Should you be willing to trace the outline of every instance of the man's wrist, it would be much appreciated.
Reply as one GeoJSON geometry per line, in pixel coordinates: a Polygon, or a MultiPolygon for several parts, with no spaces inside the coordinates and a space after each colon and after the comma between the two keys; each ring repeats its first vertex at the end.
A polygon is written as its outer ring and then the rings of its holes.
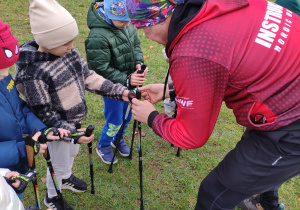
{"type": "Polygon", "coordinates": [[[159,112],[155,110],[156,111],[153,111],[149,114],[147,122],[148,126],[152,128],[152,124],[154,120],[154,119],[159,113],[159,112]]]}

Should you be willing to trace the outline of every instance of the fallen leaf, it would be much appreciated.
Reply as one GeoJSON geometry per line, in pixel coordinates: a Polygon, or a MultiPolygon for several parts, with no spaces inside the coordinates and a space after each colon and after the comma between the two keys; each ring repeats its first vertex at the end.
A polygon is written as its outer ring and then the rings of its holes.
{"type": "Polygon", "coordinates": [[[43,182],[41,183],[46,183],[47,179],[46,177],[42,177],[40,180],[43,182]]]}

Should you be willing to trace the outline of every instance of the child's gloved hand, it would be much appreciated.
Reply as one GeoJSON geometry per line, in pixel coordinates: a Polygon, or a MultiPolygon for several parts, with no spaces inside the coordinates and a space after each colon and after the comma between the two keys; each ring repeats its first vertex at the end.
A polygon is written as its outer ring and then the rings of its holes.
{"type": "Polygon", "coordinates": [[[45,137],[46,135],[47,140],[51,140],[50,141],[54,140],[58,140],[64,137],[70,136],[69,135],[70,133],[71,132],[65,129],[52,127],[52,128],[47,129],[44,133],[45,137]]]}
{"type": "Polygon", "coordinates": [[[77,132],[73,132],[71,136],[72,140],[71,141],[75,144],[87,144],[94,140],[94,134],[93,134],[89,137],[86,136],[86,128],[76,129],[77,132]]]}
{"type": "Polygon", "coordinates": [[[33,147],[34,151],[34,155],[36,155],[40,153],[45,153],[45,152],[47,148],[47,144],[45,143],[40,143],[38,140],[38,139],[41,135],[41,132],[39,132],[35,133],[32,137],[32,141],[34,141],[33,147]]]}
{"type": "Polygon", "coordinates": [[[93,133],[90,137],[84,136],[83,136],[79,138],[77,143],[82,144],[87,144],[93,141],[94,139],[94,135],[93,133]]]}
{"type": "Polygon", "coordinates": [[[20,175],[19,174],[18,172],[14,171],[8,171],[7,173],[6,171],[5,178],[9,185],[10,185],[14,188],[18,188],[20,186],[21,182],[20,180],[15,180],[15,182],[11,183],[12,182],[8,181],[11,177],[16,176],[20,175]]]}
{"type": "Polygon", "coordinates": [[[34,178],[36,174],[32,171],[29,171],[25,174],[19,174],[18,172],[12,171],[12,172],[10,171],[5,174],[5,178],[8,184],[12,186],[16,193],[19,194],[24,192],[29,182],[31,182],[34,178]]]}

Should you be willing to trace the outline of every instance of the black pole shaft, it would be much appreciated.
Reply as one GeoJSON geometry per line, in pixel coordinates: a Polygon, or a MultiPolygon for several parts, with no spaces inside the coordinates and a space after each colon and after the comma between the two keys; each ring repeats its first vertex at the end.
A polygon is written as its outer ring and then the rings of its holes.
{"type": "MultiPolygon", "coordinates": [[[[29,135],[27,136],[26,136],[24,140],[25,140],[26,150],[28,161],[29,166],[29,170],[33,171],[34,175],[34,177],[32,181],[33,186],[35,195],[36,207],[39,209],[41,209],[41,204],[40,204],[38,187],[36,175],[39,173],[35,170],[36,165],[35,164],[34,149],[34,140],[31,138],[33,137],[29,135]]],[[[35,131],[34,129],[32,134],[33,136],[36,132],[36,129],[35,131]]]]}
{"type": "Polygon", "coordinates": [[[32,181],[35,195],[36,207],[40,210],[41,210],[41,205],[39,199],[39,194],[37,181],[36,174],[34,178],[32,181]]]}
{"type": "MultiPolygon", "coordinates": [[[[90,170],[91,186],[91,194],[95,194],[94,183],[94,172],[93,168],[92,151],[92,142],[89,142],[88,145],[89,156],[90,170]]],[[[86,136],[89,137],[91,136],[93,131],[95,127],[94,125],[89,125],[86,130],[86,136]]]]}
{"type": "Polygon", "coordinates": [[[177,150],[176,156],[179,157],[180,155],[181,148],[179,146],[177,150]]]}
{"type": "MultiPolygon", "coordinates": [[[[122,136],[123,131],[126,123],[126,118],[127,120],[126,116],[122,124],[119,135],[117,141],[116,150],[115,148],[114,154],[109,167],[108,172],[110,173],[114,172],[112,170],[113,165],[113,161],[116,155],[117,150],[119,146],[120,140],[122,136]]],[[[131,104],[127,105],[130,106],[130,105],[131,104]]],[[[128,108],[127,109],[128,111],[128,108]]],[[[130,108],[129,109],[130,111],[130,108]]]]}
{"type": "Polygon", "coordinates": [[[139,140],[139,167],[140,183],[140,196],[141,194],[140,203],[140,209],[142,210],[144,209],[143,196],[143,173],[142,175],[143,171],[142,158],[142,151],[141,134],[141,122],[138,122],[138,126],[139,140]]]}
{"type": "Polygon", "coordinates": [[[133,126],[133,130],[131,144],[129,157],[127,157],[131,160],[132,160],[132,156],[133,146],[135,134],[136,127],[137,121],[138,120],[134,120],[133,126]]]}
{"type": "Polygon", "coordinates": [[[94,183],[94,174],[93,167],[92,152],[92,142],[90,142],[89,144],[88,142],[89,157],[90,166],[90,170],[91,186],[91,194],[95,194],[94,183]]]}
{"type": "MultiPolygon", "coordinates": [[[[138,120],[134,120],[133,129],[132,139],[131,144],[129,158],[131,161],[132,157],[133,145],[135,132],[137,121],[138,120]]],[[[147,66],[147,64],[143,64],[141,67],[141,69],[137,71],[137,74],[141,74],[144,73],[145,70],[147,66]]],[[[139,99],[140,100],[141,99],[141,93],[137,91],[137,93],[139,93],[140,95],[138,95],[136,96],[138,100],[139,99]]],[[[139,86],[136,87],[136,88],[137,89],[139,86]]]]}
{"type": "MultiPolygon", "coordinates": [[[[63,196],[61,190],[59,188],[58,182],[57,182],[53,166],[51,161],[50,152],[49,154],[49,149],[47,148],[44,154],[44,158],[45,158],[53,183],[55,189],[61,205],[62,206],[62,210],[65,210],[65,208],[63,196]]],[[[47,141],[47,139],[45,135],[41,135],[38,139],[39,142],[42,143],[46,143],[47,141]]]]}

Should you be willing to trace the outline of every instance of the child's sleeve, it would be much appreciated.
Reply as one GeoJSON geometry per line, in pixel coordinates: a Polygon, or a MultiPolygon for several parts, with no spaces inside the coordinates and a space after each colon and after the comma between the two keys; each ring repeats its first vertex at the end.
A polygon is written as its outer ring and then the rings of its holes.
{"type": "Polygon", "coordinates": [[[5,176],[6,173],[10,171],[8,168],[0,168],[0,174],[1,176],[5,176]]]}
{"type": "Polygon", "coordinates": [[[122,97],[123,91],[127,89],[126,87],[119,83],[115,84],[111,81],[106,79],[103,77],[99,75],[94,71],[93,70],[89,70],[86,64],[83,65],[84,70],[85,80],[85,89],[89,91],[90,92],[95,93],[99,95],[105,96],[105,97],[117,100],[122,101],[122,97]]]}
{"type": "MultiPolygon", "coordinates": [[[[14,166],[18,164],[19,162],[19,152],[16,140],[9,140],[11,141],[6,141],[0,142],[0,167],[5,168],[14,166]]],[[[24,146],[25,148],[25,144],[24,142],[24,146]]]]}
{"type": "Polygon", "coordinates": [[[47,128],[47,127],[40,119],[36,117],[28,107],[26,103],[22,100],[22,109],[24,117],[25,117],[27,126],[31,134],[33,130],[36,129],[36,131],[39,131],[44,132],[47,128]]]}
{"type": "Polygon", "coordinates": [[[88,68],[93,70],[100,75],[114,83],[118,83],[125,84],[127,79],[127,73],[111,66],[110,67],[111,57],[111,46],[109,46],[107,39],[104,37],[88,37],[85,42],[86,54],[88,68]]]}

